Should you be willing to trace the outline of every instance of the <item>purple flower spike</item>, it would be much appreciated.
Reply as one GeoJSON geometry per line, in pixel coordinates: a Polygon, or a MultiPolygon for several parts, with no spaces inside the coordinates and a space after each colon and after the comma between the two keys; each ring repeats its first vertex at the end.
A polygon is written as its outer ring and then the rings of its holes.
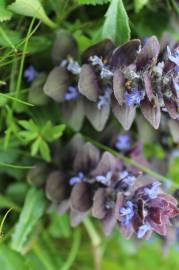
{"type": "Polygon", "coordinates": [[[25,70],[24,75],[24,76],[27,81],[27,82],[31,82],[36,78],[37,74],[37,72],[35,68],[31,65],[25,70]]]}
{"type": "Polygon", "coordinates": [[[142,225],[141,225],[138,230],[137,234],[137,238],[141,239],[142,238],[144,237],[147,232],[151,230],[151,226],[147,223],[142,225]]]}
{"type": "Polygon", "coordinates": [[[79,93],[76,87],[72,86],[70,86],[64,96],[64,100],[67,101],[73,100],[78,98],[79,97],[79,93]]]}
{"type": "Polygon", "coordinates": [[[179,65],[179,48],[178,48],[172,53],[168,45],[167,47],[168,59],[172,62],[176,64],[178,67],[179,65]]]}
{"type": "Polygon", "coordinates": [[[139,88],[131,88],[130,93],[127,91],[124,93],[124,100],[127,106],[137,105],[140,104],[141,101],[144,97],[144,92],[141,92],[137,89],[139,88]]]}
{"type": "Polygon", "coordinates": [[[134,205],[131,201],[127,201],[126,204],[126,206],[121,208],[119,211],[120,215],[122,218],[121,224],[126,227],[129,227],[131,221],[133,216],[134,216],[134,205]]]}
{"type": "Polygon", "coordinates": [[[127,151],[129,150],[131,146],[130,137],[128,135],[122,134],[124,135],[119,135],[117,138],[115,145],[116,148],[120,151],[127,151]]]}
{"type": "Polygon", "coordinates": [[[76,176],[73,176],[73,177],[69,179],[69,183],[71,186],[75,185],[75,184],[83,181],[85,176],[83,172],[79,172],[76,176]]]}
{"type": "Polygon", "coordinates": [[[154,182],[150,188],[146,187],[145,189],[144,187],[144,193],[151,199],[155,199],[157,196],[157,194],[159,190],[159,186],[161,185],[160,183],[156,181],[157,182],[154,182]]]}

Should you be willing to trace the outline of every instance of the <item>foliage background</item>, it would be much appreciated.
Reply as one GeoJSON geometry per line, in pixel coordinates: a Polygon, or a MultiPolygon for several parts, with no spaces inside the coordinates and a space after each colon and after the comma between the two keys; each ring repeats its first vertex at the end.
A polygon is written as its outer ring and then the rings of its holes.
{"type": "MultiPolygon", "coordinates": [[[[0,242],[0,265],[2,270],[59,270],[76,269],[80,270],[99,269],[108,270],[124,269],[128,270],[177,269],[179,265],[177,242],[172,244],[168,253],[164,255],[163,240],[155,236],[149,241],[141,242],[134,240],[127,241],[121,238],[117,229],[112,236],[107,238],[103,236],[99,224],[94,220],[89,220],[75,229],[70,228],[68,216],[59,216],[47,207],[48,203],[44,197],[43,191],[31,187],[27,180],[27,171],[37,162],[41,161],[52,162],[51,151],[55,144],[60,145],[60,136],[68,138],[72,132],[60,120],[60,116],[56,106],[34,106],[33,103],[37,96],[33,94],[29,96],[30,89],[23,76],[25,68],[30,64],[34,65],[39,71],[48,71],[52,68],[51,57],[51,48],[57,29],[65,29],[73,34],[78,44],[80,52],[104,37],[111,37],[118,46],[132,37],[144,38],[154,34],[160,38],[164,32],[169,32],[174,39],[179,39],[178,24],[179,7],[176,0],[123,0],[78,0],[74,1],[64,0],[51,0],[47,1],[33,0],[22,0],[10,1],[0,0],[0,136],[0,207],[1,211],[0,242]]],[[[165,151],[159,144],[145,143],[146,156],[158,155],[162,159],[165,151]]],[[[178,184],[179,166],[179,159],[176,158],[170,162],[168,175],[178,184]]],[[[173,140],[169,136],[168,144],[173,140]]]]}

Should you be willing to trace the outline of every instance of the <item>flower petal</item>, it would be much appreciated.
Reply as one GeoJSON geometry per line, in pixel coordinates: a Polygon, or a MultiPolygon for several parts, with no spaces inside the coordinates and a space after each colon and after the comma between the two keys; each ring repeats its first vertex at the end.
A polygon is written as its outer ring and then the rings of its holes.
{"type": "Polygon", "coordinates": [[[117,101],[113,101],[112,109],[114,114],[117,119],[121,124],[125,130],[129,130],[134,120],[135,116],[136,110],[135,106],[127,106],[124,104],[121,106],[119,105],[117,101]]]}
{"type": "Polygon", "coordinates": [[[127,66],[133,63],[136,58],[138,49],[139,49],[140,45],[140,40],[136,39],[135,39],[126,43],[120,47],[115,49],[112,55],[112,66],[115,68],[123,66],[127,66]]]}
{"type": "Polygon", "coordinates": [[[124,97],[125,85],[124,87],[125,80],[124,76],[120,70],[116,70],[114,73],[113,79],[113,83],[114,95],[117,100],[120,106],[121,104],[122,106],[124,97]]]}
{"type": "Polygon", "coordinates": [[[97,101],[98,95],[100,91],[97,80],[97,77],[94,71],[93,67],[88,64],[84,64],[81,69],[81,70],[79,78],[78,86],[79,92],[83,95],[88,99],[95,102],[97,101]]]}
{"type": "Polygon", "coordinates": [[[53,68],[51,72],[50,72],[48,76],[45,84],[43,89],[46,95],[50,97],[55,101],[58,102],[63,102],[65,93],[67,90],[71,83],[71,77],[70,77],[68,72],[63,68],[58,66],[58,67],[53,68]]]}
{"type": "Polygon", "coordinates": [[[141,51],[138,55],[136,65],[137,65],[137,69],[143,69],[146,65],[150,65],[150,66],[156,63],[160,50],[160,45],[156,37],[154,36],[153,36],[149,38],[148,37],[147,41],[141,51]]]}
{"type": "Polygon", "coordinates": [[[95,193],[93,199],[92,216],[93,216],[99,219],[103,219],[104,218],[107,211],[105,208],[106,194],[106,189],[104,188],[98,188],[95,193]]]}
{"type": "Polygon", "coordinates": [[[47,180],[45,189],[47,198],[50,200],[57,202],[58,202],[62,201],[65,197],[65,190],[66,188],[64,176],[62,172],[58,171],[54,171],[50,173],[47,180]]]}
{"type": "Polygon", "coordinates": [[[143,100],[142,100],[140,105],[141,109],[142,112],[144,116],[155,129],[158,129],[160,124],[161,114],[160,106],[158,102],[157,101],[157,97],[156,100],[155,105],[154,105],[146,98],[143,100]]]}
{"type": "Polygon", "coordinates": [[[80,212],[85,212],[89,210],[91,208],[92,204],[92,195],[91,186],[87,183],[83,182],[79,182],[81,183],[78,183],[73,187],[70,198],[71,205],[71,209],[74,210],[76,210],[80,212]]]}

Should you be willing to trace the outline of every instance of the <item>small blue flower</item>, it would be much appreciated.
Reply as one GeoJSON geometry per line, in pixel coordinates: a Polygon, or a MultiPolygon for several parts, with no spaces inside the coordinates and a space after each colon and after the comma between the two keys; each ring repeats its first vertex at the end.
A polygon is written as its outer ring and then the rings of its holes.
{"type": "Polygon", "coordinates": [[[113,76],[113,72],[106,66],[103,66],[100,73],[100,77],[103,79],[109,79],[113,76]]]}
{"type": "Polygon", "coordinates": [[[36,78],[37,74],[37,72],[35,68],[31,65],[27,68],[26,69],[24,73],[24,76],[27,81],[27,82],[31,82],[36,78]]]}
{"type": "Polygon", "coordinates": [[[129,150],[131,146],[131,144],[130,137],[127,135],[126,135],[122,134],[124,135],[119,135],[117,138],[115,145],[116,148],[120,151],[124,151],[124,152],[129,150]]]}
{"type": "Polygon", "coordinates": [[[104,95],[99,96],[98,99],[97,104],[97,108],[100,110],[107,105],[108,105],[108,104],[110,101],[111,90],[108,88],[106,88],[104,92],[104,95]]]}
{"type": "Polygon", "coordinates": [[[69,179],[69,183],[71,186],[75,185],[75,184],[80,182],[83,181],[85,176],[83,172],[79,172],[76,176],[73,176],[73,177],[69,179]]]}
{"type": "Polygon", "coordinates": [[[89,60],[93,66],[98,66],[102,68],[104,64],[103,63],[100,57],[99,57],[95,55],[94,56],[90,56],[89,59],[89,60]]]}
{"type": "Polygon", "coordinates": [[[157,196],[158,190],[159,192],[159,187],[161,184],[157,181],[155,182],[154,182],[150,188],[146,187],[148,188],[144,188],[144,192],[146,196],[147,195],[150,199],[155,199],[157,196]]]}
{"type": "Polygon", "coordinates": [[[110,171],[109,170],[105,176],[101,175],[95,177],[95,180],[100,183],[105,185],[109,185],[111,182],[112,172],[110,171]]]}
{"type": "Polygon", "coordinates": [[[122,218],[121,224],[126,227],[130,227],[129,226],[131,223],[132,218],[134,215],[134,205],[131,201],[127,201],[126,204],[126,206],[121,208],[120,209],[119,211],[120,215],[122,218]]]}
{"type": "Polygon", "coordinates": [[[147,232],[151,230],[151,226],[147,223],[142,225],[141,225],[138,230],[137,234],[137,238],[141,239],[142,238],[143,238],[146,233],[147,232]]]}
{"type": "Polygon", "coordinates": [[[77,75],[81,72],[81,68],[79,64],[77,64],[79,63],[70,59],[69,63],[68,61],[67,70],[69,71],[75,75],[77,75]]]}
{"type": "Polygon", "coordinates": [[[78,98],[79,97],[79,93],[76,87],[72,86],[70,86],[64,96],[64,100],[67,101],[73,100],[78,98]]]}
{"type": "Polygon", "coordinates": [[[168,45],[167,47],[168,59],[172,62],[176,64],[178,67],[179,65],[179,48],[176,49],[178,50],[176,50],[172,53],[168,45]]]}
{"type": "Polygon", "coordinates": [[[138,90],[138,88],[133,87],[132,89],[131,87],[130,94],[127,90],[124,94],[124,101],[127,106],[137,105],[140,104],[141,100],[143,99],[145,94],[144,94],[143,90],[142,92],[138,90]]]}

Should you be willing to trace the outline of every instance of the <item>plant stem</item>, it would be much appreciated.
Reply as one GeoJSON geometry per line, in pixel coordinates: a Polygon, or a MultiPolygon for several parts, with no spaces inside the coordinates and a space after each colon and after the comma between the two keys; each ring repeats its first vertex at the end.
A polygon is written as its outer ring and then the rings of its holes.
{"type": "Polygon", "coordinates": [[[75,231],[74,229],[73,240],[73,241],[71,249],[68,257],[66,261],[62,267],[61,266],[61,270],[64,270],[73,269],[71,268],[74,261],[76,257],[80,244],[80,232],[77,228],[75,231]]]}
{"type": "Polygon", "coordinates": [[[100,237],[94,227],[90,219],[88,218],[86,218],[83,222],[84,225],[88,233],[92,243],[93,252],[94,256],[95,268],[97,270],[101,270],[101,249],[100,244],[101,246],[101,241],[100,237]]]}

